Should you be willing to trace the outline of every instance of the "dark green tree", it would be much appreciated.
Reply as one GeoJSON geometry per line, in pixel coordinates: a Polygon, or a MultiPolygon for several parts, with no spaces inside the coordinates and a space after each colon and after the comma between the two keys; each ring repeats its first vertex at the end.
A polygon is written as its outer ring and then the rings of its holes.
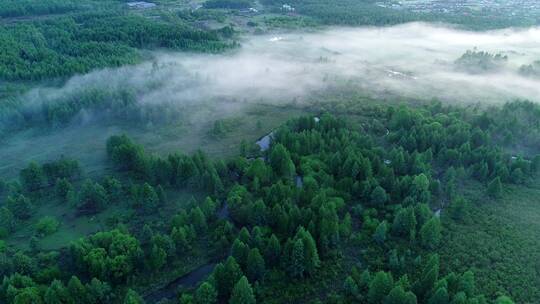
{"type": "Polygon", "coordinates": [[[7,207],[12,213],[16,218],[23,220],[30,218],[32,211],[32,205],[29,199],[22,194],[19,194],[14,197],[10,196],[7,199],[7,207]]]}
{"type": "Polygon", "coordinates": [[[376,272],[375,276],[369,285],[368,298],[368,303],[375,304],[382,303],[393,287],[394,283],[391,274],[381,271],[377,273],[376,272]]]}
{"type": "Polygon", "coordinates": [[[278,265],[279,260],[281,256],[281,245],[277,237],[273,234],[272,234],[268,241],[268,242],[265,248],[264,254],[265,260],[267,264],[268,267],[274,267],[278,265]]]}
{"type": "Polygon", "coordinates": [[[384,206],[384,205],[388,200],[388,195],[384,189],[384,188],[383,188],[379,186],[375,187],[371,193],[370,198],[373,205],[378,206],[384,206]]]}
{"type": "Polygon", "coordinates": [[[70,299],[69,294],[67,289],[61,281],[57,280],[53,280],[45,292],[43,299],[45,304],[60,304],[69,303],[70,299]]]}
{"type": "Polygon", "coordinates": [[[257,248],[255,248],[250,250],[248,255],[247,260],[246,272],[247,276],[251,282],[254,282],[261,279],[264,275],[266,270],[265,262],[262,256],[257,248]]]}
{"type": "Polygon", "coordinates": [[[251,286],[244,275],[235,285],[230,298],[229,304],[255,304],[256,300],[251,286]]]}
{"type": "Polygon", "coordinates": [[[213,285],[207,282],[203,282],[197,289],[195,293],[194,299],[194,303],[197,304],[216,304],[217,302],[217,292],[213,285]]]}
{"type": "Polygon", "coordinates": [[[428,302],[428,304],[448,304],[449,302],[449,297],[447,289],[443,287],[439,287],[435,292],[429,299],[428,302]]]}
{"type": "Polygon", "coordinates": [[[123,301],[123,304],[143,304],[145,303],[143,299],[139,295],[139,294],[131,289],[128,289],[123,301]]]}
{"type": "Polygon", "coordinates": [[[306,262],[305,261],[304,244],[302,240],[298,239],[293,244],[291,253],[289,269],[288,270],[291,277],[303,277],[304,275],[306,262]]]}
{"type": "Polygon", "coordinates": [[[382,221],[377,227],[375,230],[374,234],[373,232],[373,237],[374,241],[381,245],[386,241],[388,232],[388,225],[386,221],[382,221]]]}
{"type": "Polygon", "coordinates": [[[433,217],[423,225],[420,231],[420,238],[422,245],[426,248],[434,249],[438,246],[441,239],[441,225],[440,221],[438,217],[433,217]]]}
{"type": "Polygon", "coordinates": [[[31,162],[28,167],[20,171],[20,180],[23,187],[26,191],[32,192],[38,190],[42,188],[46,185],[46,178],[40,165],[35,162],[31,162]]]}
{"type": "Polygon", "coordinates": [[[272,148],[272,152],[270,154],[270,165],[272,166],[273,170],[277,175],[281,177],[290,178],[294,177],[296,169],[294,164],[291,159],[289,151],[281,144],[277,144],[272,148]]]}

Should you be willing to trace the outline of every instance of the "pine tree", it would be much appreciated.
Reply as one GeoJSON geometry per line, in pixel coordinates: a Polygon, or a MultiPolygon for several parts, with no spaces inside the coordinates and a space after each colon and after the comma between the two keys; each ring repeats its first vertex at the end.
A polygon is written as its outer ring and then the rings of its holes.
{"type": "Polygon", "coordinates": [[[244,243],[245,244],[249,244],[250,242],[251,237],[249,231],[245,228],[247,227],[243,227],[240,231],[238,235],[238,239],[244,243]]]}
{"type": "Polygon", "coordinates": [[[31,192],[36,191],[40,189],[46,185],[46,178],[43,172],[42,167],[35,162],[31,162],[28,167],[20,171],[20,180],[22,185],[26,191],[31,192]]]}
{"type": "Polygon", "coordinates": [[[439,287],[435,292],[429,299],[428,302],[428,304],[448,304],[449,302],[449,296],[446,288],[442,287],[439,287]]]}
{"type": "Polygon", "coordinates": [[[415,231],[417,223],[415,213],[414,207],[410,206],[409,207],[400,209],[394,218],[392,226],[392,230],[393,234],[400,236],[405,236],[410,238],[408,239],[414,240],[415,235],[415,231]]]}
{"type": "Polygon", "coordinates": [[[207,223],[206,218],[200,207],[196,207],[192,209],[191,209],[189,217],[195,228],[198,234],[199,233],[206,231],[207,227],[207,223]]]}
{"type": "Polygon", "coordinates": [[[344,292],[345,290],[345,295],[351,298],[355,298],[358,296],[359,292],[358,286],[357,285],[353,278],[350,276],[348,276],[345,281],[343,286],[344,292]]]}
{"type": "Polygon", "coordinates": [[[423,268],[420,276],[418,281],[413,285],[413,289],[416,295],[417,295],[422,299],[426,294],[432,290],[439,277],[439,256],[436,254],[432,254],[429,258],[426,264],[423,268]]]}
{"type": "Polygon", "coordinates": [[[248,255],[250,251],[250,250],[248,246],[238,239],[236,239],[233,244],[232,248],[231,249],[231,254],[235,259],[242,269],[246,270],[248,255]]]}
{"type": "Polygon", "coordinates": [[[272,234],[265,248],[264,254],[265,258],[266,263],[267,261],[267,266],[272,267],[276,267],[279,262],[279,260],[281,256],[281,245],[279,241],[276,236],[272,234]]]}
{"type": "Polygon", "coordinates": [[[289,267],[289,273],[291,277],[303,277],[305,269],[305,260],[304,245],[302,240],[298,239],[293,245],[292,248],[289,267]]]}
{"type": "Polygon", "coordinates": [[[383,206],[388,200],[388,195],[384,189],[383,187],[377,186],[371,193],[370,198],[373,205],[378,207],[383,206]]]}
{"type": "Polygon", "coordinates": [[[250,281],[254,282],[261,279],[264,275],[265,271],[266,271],[265,262],[262,256],[257,248],[255,248],[250,250],[248,255],[247,262],[246,273],[250,281]]]}
{"type": "Polygon", "coordinates": [[[320,222],[319,223],[319,241],[318,243],[320,247],[321,253],[324,256],[328,255],[332,249],[336,248],[339,242],[339,219],[336,211],[334,205],[322,205],[319,211],[320,222]]]}
{"type": "Polygon", "coordinates": [[[13,214],[8,208],[4,207],[0,207],[0,230],[4,230],[0,231],[0,235],[5,234],[7,234],[11,232],[13,228],[15,223],[13,214]]]}
{"type": "Polygon", "coordinates": [[[375,274],[375,276],[369,285],[368,298],[368,302],[371,304],[376,304],[383,303],[384,298],[388,295],[392,288],[394,283],[391,275],[385,272],[381,271],[375,274]]]}
{"type": "Polygon", "coordinates": [[[272,166],[273,170],[279,177],[292,178],[295,174],[296,171],[295,166],[291,159],[289,151],[281,144],[276,144],[273,148],[270,157],[270,165],[272,166]]]}
{"type": "Polygon", "coordinates": [[[147,183],[144,183],[140,191],[139,197],[141,204],[141,206],[144,210],[146,213],[156,212],[159,205],[159,198],[153,187],[147,183]]]}
{"type": "Polygon", "coordinates": [[[475,279],[474,274],[473,272],[469,270],[464,273],[461,277],[459,281],[459,283],[458,290],[462,291],[469,297],[473,297],[475,294],[475,279]]]}
{"type": "Polygon", "coordinates": [[[32,206],[30,200],[22,194],[20,194],[14,197],[10,196],[7,199],[7,207],[12,213],[16,218],[23,220],[27,219],[31,216],[32,210],[32,206]]]}
{"type": "Polygon", "coordinates": [[[85,299],[87,296],[87,292],[85,287],[81,282],[78,277],[74,276],[72,276],[68,282],[67,287],[69,295],[71,299],[85,299]]]}
{"type": "Polygon", "coordinates": [[[145,303],[143,299],[139,296],[140,295],[131,289],[128,289],[123,301],[123,304],[143,304],[145,303]]]}
{"type": "Polygon", "coordinates": [[[433,216],[427,223],[423,225],[420,231],[420,237],[422,245],[426,248],[433,249],[438,246],[441,239],[441,226],[439,218],[433,216]]]}
{"type": "Polygon", "coordinates": [[[311,276],[320,265],[320,260],[316,244],[311,234],[307,231],[302,228],[300,228],[301,234],[300,236],[304,245],[305,255],[305,273],[311,276]]]}
{"type": "Polygon", "coordinates": [[[387,236],[388,226],[386,221],[382,221],[377,227],[374,233],[373,234],[373,239],[380,245],[384,244],[384,243],[386,240],[387,236]]]}
{"type": "Polygon", "coordinates": [[[55,192],[57,196],[63,203],[67,203],[67,199],[69,191],[73,191],[74,189],[72,185],[67,178],[61,178],[56,180],[55,187],[55,192]]]}
{"type": "Polygon", "coordinates": [[[195,294],[194,300],[195,304],[216,304],[217,302],[217,292],[213,286],[207,282],[203,282],[196,291],[195,294]]]}
{"type": "Polygon", "coordinates": [[[50,285],[47,289],[44,295],[44,300],[45,304],[60,304],[69,303],[69,294],[66,287],[64,285],[61,281],[57,280],[53,280],[50,285]]]}
{"type": "Polygon", "coordinates": [[[161,248],[154,244],[152,247],[149,258],[149,265],[151,270],[154,271],[159,271],[164,265],[166,261],[167,255],[167,253],[161,248]]]}
{"type": "Polygon", "coordinates": [[[235,285],[230,298],[229,304],[255,304],[256,300],[251,286],[244,275],[235,285]]]}
{"type": "Polygon", "coordinates": [[[226,260],[225,265],[219,264],[215,267],[214,274],[215,279],[216,283],[216,288],[218,293],[218,297],[223,300],[227,300],[229,298],[234,285],[243,275],[242,271],[239,266],[235,259],[231,256],[226,260]]]}
{"type": "Polygon", "coordinates": [[[393,288],[385,299],[384,304],[403,304],[407,303],[407,295],[402,286],[401,285],[397,285],[397,286],[393,288]]]}

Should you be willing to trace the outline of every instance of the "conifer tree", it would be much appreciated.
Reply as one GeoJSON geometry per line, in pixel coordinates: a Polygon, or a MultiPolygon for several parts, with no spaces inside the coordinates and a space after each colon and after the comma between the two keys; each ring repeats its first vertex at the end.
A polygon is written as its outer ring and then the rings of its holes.
{"type": "Polygon", "coordinates": [[[255,304],[256,300],[251,286],[244,275],[235,285],[230,298],[229,304],[255,304]]]}
{"type": "Polygon", "coordinates": [[[262,256],[257,248],[255,248],[250,250],[247,259],[246,273],[248,278],[252,282],[259,280],[263,277],[266,270],[265,262],[262,256]]]}
{"type": "Polygon", "coordinates": [[[213,286],[207,282],[203,282],[197,289],[195,293],[194,300],[195,304],[216,304],[217,302],[217,292],[213,286]]]}

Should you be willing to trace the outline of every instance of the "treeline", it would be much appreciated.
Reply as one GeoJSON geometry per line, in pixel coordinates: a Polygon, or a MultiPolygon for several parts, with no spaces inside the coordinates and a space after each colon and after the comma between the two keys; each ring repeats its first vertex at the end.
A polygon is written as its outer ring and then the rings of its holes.
{"type": "Polygon", "coordinates": [[[111,11],[99,11],[88,13],[78,13],[45,20],[18,22],[4,26],[0,30],[0,78],[6,80],[38,80],[70,76],[74,74],[86,73],[93,69],[118,66],[140,62],[141,56],[137,49],[149,49],[162,48],[206,52],[219,52],[235,46],[236,42],[230,42],[223,40],[221,31],[205,31],[197,29],[179,19],[168,22],[149,19],[142,16],[128,14],[111,8],[111,11]]]}
{"type": "MultiPolygon", "coordinates": [[[[476,119],[476,126],[461,119],[439,114],[435,116],[427,115],[401,108],[391,115],[390,128],[389,140],[398,143],[404,150],[417,155],[427,154],[429,158],[436,159],[443,168],[442,172],[448,175],[452,168],[463,168],[469,171],[474,178],[484,182],[495,179],[499,179],[505,182],[523,183],[529,177],[537,172],[540,167],[540,156],[534,155],[529,159],[508,155],[498,146],[493,144],[491,135],[488,130],[490,126],[488,122],[482,121],[482,116],[476,119]]],[[[516,109],[522,106],[527,107],[532,104],[517,102],[504,106],[516,109]]],[[[533,130],[539,127],[532,124],[527,125],[533,130]]],[[[513,134],[512,130],[508,130],[513,137],[519,134],[513,134]]],[[[484,114],[484,119],[489,114],[484,114]]]]}
{"type": "MultiPolygon", "coordinates": [[[[350,0],[331,1],[317,0],[298,0],[286,2],[295,8],[295,13],[311,17],[323,24],[332,25],[393,25],[418,20],[415,14],[377,6],[374,1],[364,0],[360,1],[350,0]]],[[[278,12],[284,3],[283,1],[266,0],[262,3],[275,7],[274,11],[278,12]]]]}
{"type": "Polygon", "coordinates": [[[0,17],[4,17],[6,18],[10,17],[33,16],[37,15],[60,14],[78,10],[82,8],[80,1],[70,0],[52,0],[48,1],[30,0],[3,0],[0,9],[0,17]]]}
{"type": "Polygon", "coordinates": [[[0,107],[0,130],[5,133],[30,128],[42,127],[51,128],[60,128],[74,123],[103,120],[112,120],[129,124],[135,124],[139,126],[149,127],[168,124],[179,120],[184,117],[181,109],[177,106],[167,103],[148,103],[142,104],[137,101],[137,96],[148,88],[143,85],[136,87],[127,85],[120,88],[88,87],[74,92],[40,100],[41,105],[37,105],[31,97],[22,97],[7,99],[0,107]]]}
{"type": "Polygon", "coordinates": [[[295,9],[294,13],[310,17],[322,24],[331,25],[372,25],[377,26],[392,25],[415,21],[434,22],[443,22],[461,25],[467,29],[478,30],[483,30],[496,29],[517,26],[524,27],[537,25],[537,20],[532,20],[515,16],[508,16],[486,15],[485,11],[477,12],[472,11],[467,14],[458,14],[427,12],[414,12],[403,9],[395,9],[387,7],[382,7],[378,5],[377,1],[367,0],[339,0],[335,1],[313,0],[295,0],[289,1],[265,0],[262,3],[269,6],[273,12],[278,13],[283,12],[280,7],[284,4],[292,5],[295,9]]]}
{"type": "Polygon", "coordinates": [[[468,50],[459,58],[455,61],[455,65],[460,69],[472,73],[483,73],[493,71],[503,67],[506,63],[509,57],[498,54],[492,54],[488,52],[483,51],[479,51],[475,50],[468,50]]]}
{"type": "Polygon", "coordinates": [[[539,60],[527,65],[522,65],[519,70],[519,73],[525,76],[530,77],[540,77],[540,60],[539,60]]]}
{"type": "Polygon", "coordinates": [[[534,157],[534,152],[540,150],[540,106],[536,103],[529,101],[516,101],[507,103],[502,106],[493,106],[476,117],[473,122],[474,125],[489,133],[495,144],[512,148],[519,148],[526,151],[530,158],[534,157]]]}
{"type": "Polygon", "coordinates": [[[214,195],[222,194],[224,190],[224,181],[229,177],[228,166],[222,161],[212,161],[203,153],[199,151],[191,156],[180,154],[171,154],[165,158],[158,157],[147,154],[141,146],[132,142],[127,136],[124,135],[120,136],[112,136],[107,142],[107,153],[109,157],[119,170],[129,171],[135,177],[155,184],[168,185],[179,187],[190,187],[196,189],[203,190],[214,195]]]}

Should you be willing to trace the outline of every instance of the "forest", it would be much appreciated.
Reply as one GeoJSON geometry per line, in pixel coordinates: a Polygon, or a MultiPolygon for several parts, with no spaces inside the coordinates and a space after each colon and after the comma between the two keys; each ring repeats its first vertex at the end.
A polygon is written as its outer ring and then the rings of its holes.
{"type": "MultiPolygon", "coordinates": [[[[164,157],[154,156],[125,135],[111,136],[106,144],[108,157],[115,170],[113,175],[97,179],[84,178],[84,170],[76,160],[66,158],[47,164],[31,163],[21,171],[18,180],[6,182],[2,188],[7,203],[1,210],[2,235],[9,242],[11,235],[36,220],[28,250],[17,250],[3,242],[1,256],[3,281],[0,296],[6,303],[141,303],[158,299],[149,286],[168,280],[162,270],[173,268],[185,273],[193,264],[216,263],[203,282],[164,299],[176,303],[314,303],[492,303],[513,303],[500,290],[484,296],[473,271],[441,271],[441,254],[446,225],[459,225],[473,208],[460,189],[462,183],[479,182],[483,198],[499,199],[510,185],[527,185],[537,180],[540,167],[540,154],[514,157],[499,147],[521,144],[517,141],[525,130],[539,131],[540,108],[531,102],[514,102],[494,111],[469,111],[436,103],[418,108],[408,106],[372,107],[369,121],[357,128],[355,122],[328,114],[292,119],[273,132],[270,147],[261,151],[249,145],[242,145],[239,156],[227,161],[214,161],[202,152],[188,155],[174,153],[164,157]],[[64,205],[78,216],[96,216],[116,207],[125,210],[122,217],[113,216],[107,219],[108,230],[97,232],[53,250],[43,250],[40,239],[62,230],[62,220],[49,215],[37,219],[35,209],[48,204],[64,205]],[[180,208],[170,193],[192,190],[201,198],[193,197],[180,208]],[[509,133],[499,137],[501,128],[509,133]]],[[[534,151],[540,151],[539,143],[529,143],[534,151]]],[[[534,284],[527,288],[540,292],[534,284]]]]}
{"type": "Polygon", "coordinates": [[[169,304],[303,304],[492,304],[537,303],[540,298],[539,202],[540,192],[540,110],[539,97],[540,53],[536,49],[537,19],[490,15],[484,10],[472,10],[470,14],[395,8],[393,1],[353,0],[258,0],[163,0],[135,2],[120,0],[0,0],[0,285],[0,304],[169,304]]]}
{"type": "Polygon", "coordinates": [[[26,1],[7,1],[9,5],[1,8],[0,15],[7,17],[16,17],[28,15],[41,15],[60,14],[55,18],[34,18],[8,23],[0,28],[0,79],[12,81],[26,80],[31,81],[59,78],[88,72],[96,68],[113,67],[140,62],[144,56],[139,50],[164,48],[173,50],[213,52],[219,52],[235,46],[234,42],[224,41],[231,36],[221,31],[205,31],[194,27],[179,17],[155,21],[139,15],[131,14],[118,7],[111,0],[108,5],[97,10],[90,9],[97,4],[90,1],[87,3],[63,1],[44,2],[32,0],[26,1]]]}

